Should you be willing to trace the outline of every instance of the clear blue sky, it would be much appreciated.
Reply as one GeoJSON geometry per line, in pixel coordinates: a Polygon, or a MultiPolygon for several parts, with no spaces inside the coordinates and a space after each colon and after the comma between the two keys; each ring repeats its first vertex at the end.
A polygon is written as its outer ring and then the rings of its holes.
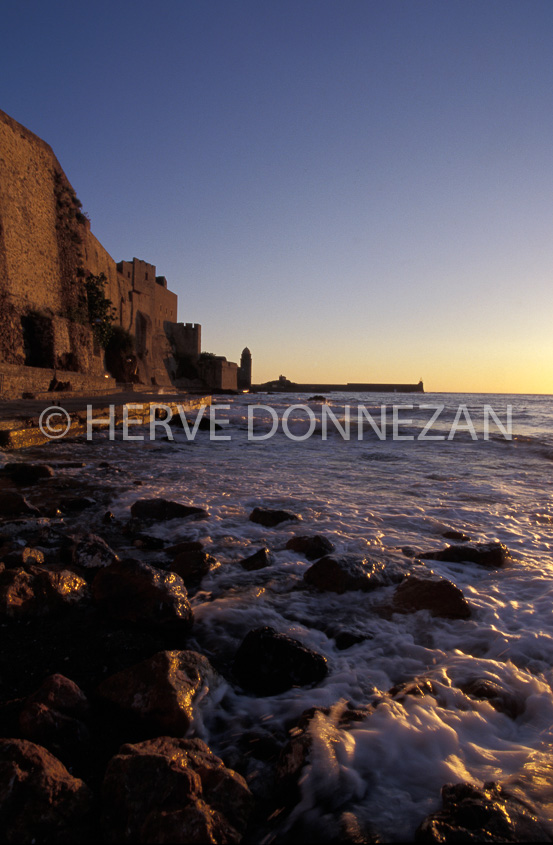
{"type": "Polygon", "coordinates": [[[93,231],[116,260],[138,257],[154,263],[179,295],[180,319],[203,323],[204,349],[236,360],[245,344],[252,349],[255,379],[265,380],[283,373],[294,380],[415,381],[422,375],[428,390],[553,392],[553,2],[549,0],[440,0],[434,3],[411,0],[212,0],[77,2],[12,0],[2,3],[1,108],[50,143],[91,218],[93,231]]]}

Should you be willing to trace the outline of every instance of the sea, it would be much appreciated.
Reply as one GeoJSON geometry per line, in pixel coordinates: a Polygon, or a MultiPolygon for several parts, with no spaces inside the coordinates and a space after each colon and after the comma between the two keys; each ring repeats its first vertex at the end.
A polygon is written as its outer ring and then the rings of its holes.
{"type": "Polygon", "coordinates": [[[230,764],[238,759],[261,790],[270,764],[253,756],[244,763],[242,737],[249,732],[281,739],[307,707],[331,708],[311,722],[312,750],[300,780],[301,801],[282,823],[283,831],[299,817],[317,820],[346,809],[377,831],[383,841],[410,841],[423,818],[441,807],[440,790],[445,783],[497,781],[535,803],[543,819],[553,819],[553,395],[331,393],[323,399],[282,393],[214,397],[213,414],[222,428],[194,433],[172,428],[173,441],[159,425],[152,441],[148,427],[131,426],[136,441],[95,431],[93,452],[87,442],[66,445],[70,457],[109,461],[143,485],[123,487],[110,507],[117,518],[128,519],[130,505],[138,498],[164,497],[208,509],[209,519],[185,524],[160,523],[147,530],[168,541],[183,537],[200,540],[218,562],[191,597],[196,621],[189,646],[228,666],[247,631],[269,625],[327,657],[329,677],[315,687],[296,687],[277,695],[258,698],[225,679],[200,705],[193,730],[230,764]],[[469,619],[442,619],[423,610],[410,614],[383,614],[378,610],[392,601],[393,584],[370,592],[331,593],[304,588],[303,575],[312,563],[284,546],[291,536],[321,534],[335,545],[335,554],[376,561],[409,573],[415,566],[451,580],[461,589],[473,612],[469,619]],[[416,560],[416,555],[445,548],[447,531],[461,532],[475,542],[499,541],[510,549],[510,563],[492,571],[474,564],[416,560]],[[476,680],[494,681],[517,704],[515,718],[460,689],[476,680]],[[302,518],[268,529],[248,519],[254,507],[285,509],[302,518]],[[395,698],[387,693],[393,686],[417,679],[432,680],[433,693],[395,698]],[[265,545],[274,555],[270,567],[246,572],[238,562],[265,545]],[[346,707],[361,708],[379,700],[363,720],[341,727],[340,715],[346,707]],[[342,650],[336,645],[335,633],[349,632],[361,640],[342,650]]]}

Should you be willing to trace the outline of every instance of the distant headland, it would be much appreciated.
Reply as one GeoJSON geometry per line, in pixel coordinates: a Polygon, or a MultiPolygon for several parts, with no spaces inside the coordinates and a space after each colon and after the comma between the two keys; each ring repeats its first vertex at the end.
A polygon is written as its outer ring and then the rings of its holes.
{"type": "Polygon", "coordinates": [[[417,383],[410,384],[390,383],[357,383],[335,384],[306,384],[293,382],[281,375],[279,379],[261,384],[253,384],[250,390],[260,392],[285,392],[322,394],[332,392],[363,393],[367,392],[382,393],[396,392],[401,393],[425,393],[422,379],[417,383]]]}

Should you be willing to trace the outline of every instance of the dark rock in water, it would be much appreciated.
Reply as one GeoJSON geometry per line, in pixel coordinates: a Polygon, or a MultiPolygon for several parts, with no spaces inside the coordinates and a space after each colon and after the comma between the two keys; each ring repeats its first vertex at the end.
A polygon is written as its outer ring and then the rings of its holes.
{"type": "Polygon", "coordinates": [[[182,739],[163,736],[137,744],[124,744],[108,765],[103,786],[103,826],[107,843],[229,843],[239,843],[243,836],[253,802],[252,796],[244,778],[224,765],[201,739],[182,739]]]}
{"type": "Polygon", "coordinates": [[[525,709],[525,701],[517,698],[514,694],[504,689],[497,683],[489,679],[480,679],[476,678],[464,683],[457,685],[465,694],[481,700],[487,700],[496,711],[503,713],[514,719],[521,715],[525,709]]]}
{"type": "Polygon", "coordinates": [[[470,783],[448,784],[442,788],[442,810],[428,816],[421,824],[415,833],[415,843],[447,843],[453,845],[463,845],[467,843],[496,842],[552,842],[552,838],[538,819],[533,808],[507,792],[498,784],[489,781],[482,788],[470,783]]]}
{"type": "Polygon", "coordinates": [[[146,534],[141,533],[134,537],[133,542],[133,547],[148,550],[162,550],[165,546],[165,541],[161,538],[146,534]]]}
{"type": "Polygon", "coordinates": [[[193,621],[193,614],[187,596],[186,588],[180,576],[160,570],[144,562],[132,559],[126,559],[100,570],[95,577],[92,586],[93,597],[100,608],[110,616],[119,621],[148,624],[161,629],[189,630],[193,621]]]}
{"type": "Polygon", "coordinates": [[[454,530],[447,530],[441,534],[443,538],[452,540],[460,542],[470,542],[470,537],[462,532],[454,530]]]}
{"type": "Polygon", "coordinates": [[[411,680],[394,685],[388,692],[388,695],[400,702],[404,701],[406,697],[422,697],[426,695],[437,695],[438,690],[435,684],[430,679],[424,678],[411,680]]]}
{"type": "Polygon", "coordinates": [[[72,776],[61,762],[44,748],[26,740],[14,739],[0,739],[0,818],[2,822],[2,841],[6,843],[62,842],[81,841],[82,829],[93,806],[93,794],[83,781],[72,776]]]}
{"type": "Polygon", "coordinates": [[[470,607],[461,590],[451,582],[446,579],[434,577],[421,577],[413,575],[409,575],[398,585],[393,596],[392,605],[392,611],[400,613],[412,613],[422,609],[429,610],[433,616],[452,619],[465,619],[471,616],[470,607]]]}
{"type": "Polygon", "coordinates": [[[87,534],[76,541],[72,551],[72,560],[74,564],[87,569],[97,569],[109,566],[119,559],[117,555],[104,540],[100,536],[93,534],[87,534]]]}
{"type": "Polygon", "coordinates": [[[153,735],[165,734],[172,736],[181,736],[185,734],[193,719],[194,702],[200,693],[206,694],[218,681],[218,676],[206,657],[193,651],[162,651],[138,664],[109,677],[99,685],[97,692],[100,697],[115,706],[117,710],[141,725],[153,735]]]}
{"type": "Polygon", "coordinates": [[[334,549],[334,545],[326,538],[320,535],[314,535],[312,536],[296,536],[287,541],[285,548],[303,554],[309,560],[317,560],[326,555],[330,554],[334,549]]]}
{"type": "Polygon", "coordinates": [[[326,397],[317,394],[308,398],[308,401],[314,401],[319,402],[326,403],[326,397]]]}
{"type": "Polygon", "coordinates": [[[64,497],[60,500],[59,504],[63,512],[68,513],[77,513],[89,508],[93,507],[97,504],[95,500],[84,496],[74,496],[70,497],[64,497]]]}
{"type": "MultiPolygon", "coordinates": [[[[215,422],[212,423],[210,417],[204,415],[199,420],[196,431],[211,431],[213,426],[213,431],[218,431],[223,430],[223,426],[215,422]]],[[[180,415],[174,415],[171,419],[169,425],[177,427],[184,429],[184,426],[180,417],[180,415]]],[[[195,428],[195,420],[187,418],[188,427],[191,432],[195,428]]]]}
{"type": "Polygon", "coordinates": [[[89,594],[86,581],[75,573],[68,570],[49,571],[35,566],[29,566],[28,568],[6,569],[0,573],[0,617],[4,616],[13,619],[24,619],[28,617],[48,615],[58,613],[88,598],[89,594]]]}
{"type": "Polygon", "coordinates": [[[283,510],[263,508],[256,507],[249,516],[249,520],[265,527],[274,527],[283,522],[288,521],[302,521],[300,516],[283,510]]]}
{"type": "Polygon", "coordinates": [[[245,637],[236,654],[233,667],[235,676],[243,688],[260,695],[274,695],[296,686],[312,685],[320,682],[328,675],[327,659],[298,642],[268,626],[252,630],[245,637]]]}
{"type": "Polygon", "coordinates": [[[50,466],[42,464],[12,463],[7,463],[4,467],[4,473],[9,476],[11,480],[20,485],[33,485],[44,479],[53,477],[55,473],[50,466]]]}
{"type": "Polygon", "coordinates": [[[240,565],[247,571],[255,571],[269,566],[272,564],[273,560],[272,556],[268,548],[265,547],[260,549],[256,552],[240,561],[240,565]]]}
{"type": "Polygon", "coordinates": [[[0,491],[0,517],[29,516],[40,516],[40,511],[28,502],[19,492],[5,491],[0,491]]]}
{"type": "Polygon", "coordinates": [[[503,567],[508,561],[510,557],[510,552],[504,544],[497,542],[492,542],[488,543],[480,543],[449,546],[442,550],[417,555],[419,559],[434,560],[457,563],[464,562],[468,562],[476,564],[492,569],[503,567]]]}
{"type": "Polygon", "coordinates": [[[203,545],[201,541],[185,540],[165,548],[165,552],[172,558],[181,553],[187,551],[203,551],[203,545]]]}
{"type": "Polygon", "coordinates": [[[89,704],[82,690],[72,681],[60,674],[55,674],[48,677],[37,691],[26,699],[19,716],[19,724],[21,732],[24,737],[45,747],[53,753],[69,762],[82,752],[90,740],[88,729],[82,720],[89,713],[89,704]]]}
{"type": "Polygon", "coordinates": [[[142,499],[135,502],[131,507],[131,517],[138,519],[152,521],[164,521],[174,519],[192,517],[195,519],[204,519],[208,517],[208,513],[204,509],[185,505],[181,503],[171,501],[160,498],[153,498],[151,499],[142,499]]]}
{"type": "Polygon", "coordinates": [[[191,551],[183,551],[176,555],[170,567],[171,571],[177,573],[182,579],[186,587],[192,587],[198,585],[204,577],[217,562],[215,558],[204,551],[191,551]]]}
{"type": "Polygon", "coordinates": [[[346,650],[354,645],[364,641],[369,637],[346,631],[342,631],[337,633],[334,638],[336,646],[339,650],[346,650]]]}
{"type": "Polygon", "coordinates": [[[384,576],[384,568],[383,564],[365,559],[361,560],[348,557],[335,558],[329,555],[318,560],[303,575],[305,583],[320,590],[341,593],[356,590],[369,591],[388,583],[384,576]]]}

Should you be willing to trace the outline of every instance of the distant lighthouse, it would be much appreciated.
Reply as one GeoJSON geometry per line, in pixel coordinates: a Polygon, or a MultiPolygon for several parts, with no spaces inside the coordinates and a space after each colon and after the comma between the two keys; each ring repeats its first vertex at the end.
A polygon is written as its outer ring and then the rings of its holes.
{"type": "Polygon", "coordinates": [[[252,378],[252,358],[250,350],[247,347],[242,350],[240,361],[240,366],[238,372],[238,388],[244,390],[251,388],[252,378]]]}

